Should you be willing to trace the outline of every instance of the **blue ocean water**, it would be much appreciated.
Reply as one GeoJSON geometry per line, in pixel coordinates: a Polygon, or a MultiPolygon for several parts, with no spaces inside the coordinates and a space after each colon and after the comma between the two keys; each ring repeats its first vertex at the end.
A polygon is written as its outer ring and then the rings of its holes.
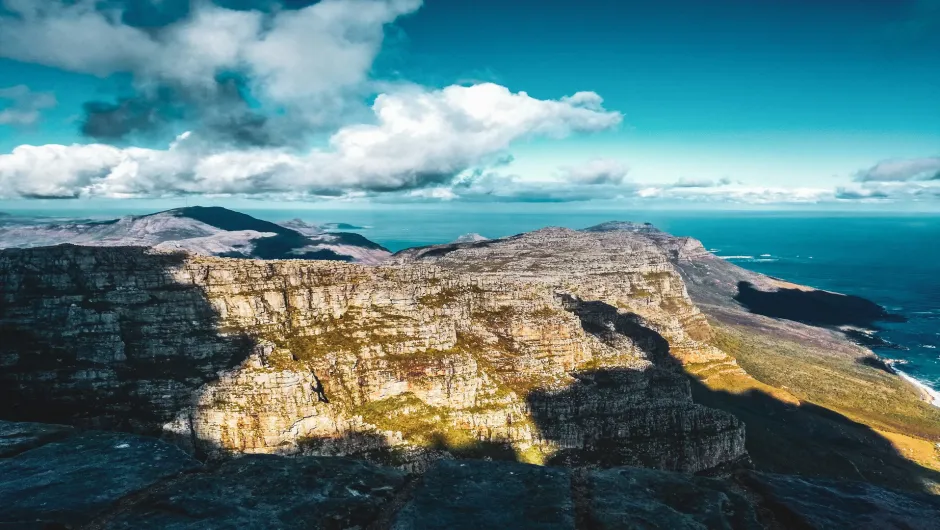
{"type": "MultiPolygon", "coordinates": [[[[486,204],[418,205],[295,208],[288,205],[278,209],[236,208],[259,218],[275,221],[297,218],[316,224],[343,221],[363,228],[354,230],[394,251],[415,246],[447,243],[466,233],[477,233],[493,239],[549,226],[582,228],[610,220],[647,221],[675,235],[696,237],[709,249],[743,267],[800,284],[865,297],[907,318],[907,322],[881,324],[880,337],[896,345],[899,349],[875,348],[882,357],[902,360],[901,370],[940,391],[940,214],[861,214],[797,212],[704,212],[598,209],[586,205],[542,204],[486,204]]],[[[141,211],[69,211],[16,212],[49,216],[107,218],[141,211]]]]}

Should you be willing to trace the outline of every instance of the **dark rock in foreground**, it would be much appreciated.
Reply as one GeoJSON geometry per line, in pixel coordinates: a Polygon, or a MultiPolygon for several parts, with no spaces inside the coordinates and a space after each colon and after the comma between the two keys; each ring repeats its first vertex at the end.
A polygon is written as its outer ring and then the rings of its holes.
{"type": "Polygon", "coordinates": [[[603,529],[651,528],[690,529],[705,528],[714,529],[756,529],[763,528],[758,522],[754,508],[726,482],[714,479],[638,468],[618,468],[589,473],[586,486],[589,502],[588,519],[590,528],[603,529]]]}
{"type": "Polygon", "coordinates": [[[59,439],[65,438],[74,432],[73,428],[68,426],[26,422],[0,422],[0,458],[9,457],[59,439]]]}
{"type": "Polygon", "coordinates": [[[176,447],[152,438],[119,433],[89,432],[47,444],[0,461],[0,523],[32,523],[45,522],[66,525],[81,525],[111,508],[122,498],[150,487],[165,479],[184,472],[198,470],[201,465],[176,447]]]}
{"type": "Polygon", "coordinates": [[[273,528],[322,529],[363,527],[377,518],[379,508],[391,499],[405,483],[404,474],[394,469],[382,468],[364,462],[349,459],[308,457],[290,458],[265,455],[253,455],[228,462],[212,473],[187,476],[146,496],[126,512],[118,514],[100,526],[111,529],[273,528]]]}
{"type": "Polygon", "coordinates": [[[796,476],[772,475],[752,473],[745,476],[742,483],[763,497],[764,503],[778,514],[778,520],[789,528],[849,528],[857,530],[893,529],[904,530],[934,530],[940,528],[940,500],[937,496],[907,494],[884,489],[866,483],[858,482],[823,480],[807,480],[796,476]]]}
{"type": "Polygon", "coordinates": [[[418,489],[411,500],[402,510],[392,526],[393,530],[408,530],[429,529],[452,530],[485,528],[548,529],[575,529],[575,514],[571,491],[571,473],[568,469],[539,467],[530,465],[502,462],[462,461],[442,461],[425,475],[423,487],[418,489]]]}
{"type": "Polygon", "coordinates": [[[591,528],[596,529],[715,529],[744,530],[771,528],[931,529],[940,527],[940,501],[936,497],[902,493],[860,483],[838,482],[747,472],[726,480],[638,468],[579,470],[476,460],[440,461],[423,476],[410,478],[400,471],[346,458],[316,457],[245,456],[212,468],[201,465],[173,446],[149,437],[99,432],[74,433],[57,426],[0,422],[0,433],[40,434],[56,432],[60,439],[0,460],[0,528],[174,529],[387,528],[399,530],[480,528],[553,529],[591,528]]]}

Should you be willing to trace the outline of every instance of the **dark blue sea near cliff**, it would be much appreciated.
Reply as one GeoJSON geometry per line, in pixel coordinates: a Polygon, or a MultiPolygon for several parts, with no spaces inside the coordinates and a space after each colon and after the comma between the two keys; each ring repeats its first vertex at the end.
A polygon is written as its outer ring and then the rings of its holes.
{"type": "Polygon", "coordinates": [[[477,233],[492,239],[548,226],[582,228],[612,219],[650,222],[673,235],[692,236],[702,241],[706,248],[745,268],[808,286],[865,297],[908,319],[906,323],[881,323],[879,336],[895,346],[874,349],[882,357],[899,360],[898,369],[940,391],[940,215],[918,214],[843,214],[795,212],[705,212],[597,210],[554,207],[507,206],[484,209],[461,207],[451,208],[273,211],[249,211],[245,213],[272,220],[297,217],[313,222],[346,222],[363,228],[356,231],[394,251],[409,247],[450,242],[462,234],[477,233]]]}

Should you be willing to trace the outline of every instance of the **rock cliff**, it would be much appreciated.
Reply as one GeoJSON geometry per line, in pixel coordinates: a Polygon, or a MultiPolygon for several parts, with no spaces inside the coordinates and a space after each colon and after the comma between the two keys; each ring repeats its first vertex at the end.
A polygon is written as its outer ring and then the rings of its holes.
{"type": "Polygon", "coordinates": [[[388,266],[372,267],[332,262],[235,260],[133,248],[54,247],[0,252],[1,416],[162,435],[196,454],[256,453],[357,455],[420,470],[431,460],[447,455],[509,457],[536,462],[643,466],[697,472],[746,458],[743,423],[728,413],[694,404],[681,364],[709,362],[738,373],[734,360],[707,343],[711,329],[689,296],[665,250],[627,231],[590,233],[548,229],[513,238],[440,247],[399,254],[388,266]]]}

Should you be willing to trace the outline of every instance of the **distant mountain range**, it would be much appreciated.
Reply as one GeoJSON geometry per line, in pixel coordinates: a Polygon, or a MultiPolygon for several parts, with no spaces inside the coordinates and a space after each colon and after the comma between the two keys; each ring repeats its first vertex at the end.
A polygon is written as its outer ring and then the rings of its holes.
{"type": "Polygon", "coordinates": [[[346,232],[327,232],[328,228],[353,226],[340,223],[318,226],[296,219],[279,224],[255,218],[249,215],[223,208],[194,206],[169,210],[143,216],[127,216],[105,221],[11,223],[0,226],[0,248],[25,248],[69,243],[86,246],[147,246],[162,249],[179,249],[202,255],[262,259],[314,259],[377,264],[390,255],[386,249],[358,234],[346,232]]]}

